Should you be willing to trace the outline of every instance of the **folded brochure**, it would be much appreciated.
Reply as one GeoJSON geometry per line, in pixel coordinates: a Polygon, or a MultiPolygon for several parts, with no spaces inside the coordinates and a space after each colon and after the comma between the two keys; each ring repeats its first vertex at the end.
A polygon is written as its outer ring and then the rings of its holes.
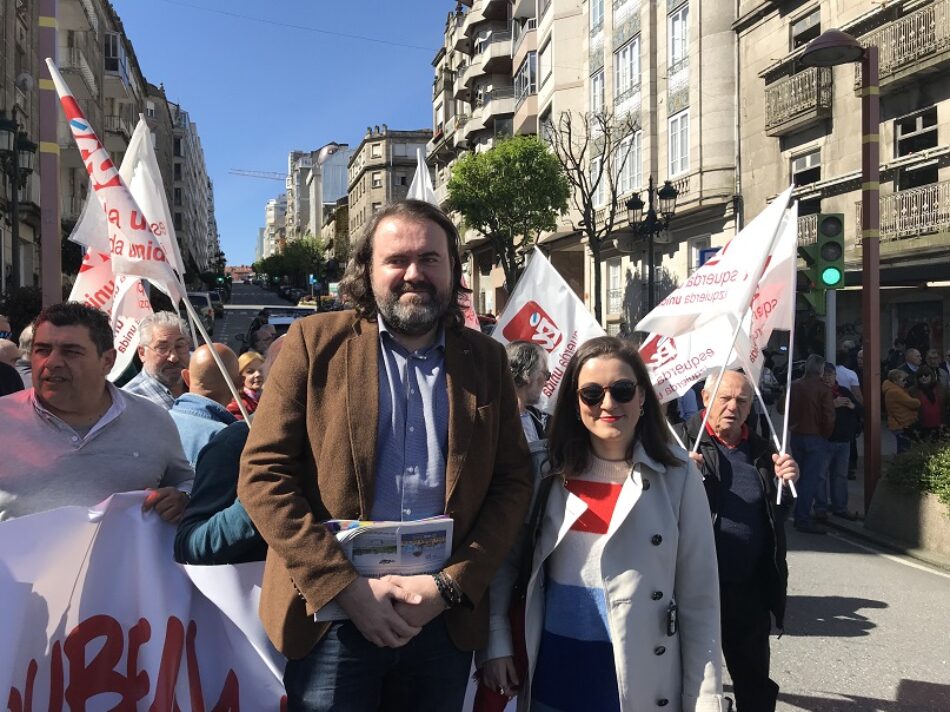
{"type": "MultiPolygon", "coordinates": [[[[449,558],[452,550],[453,522],[451,517],[443,515],[420,520],[406,521],[329,520],[324,524],[336,537],[347,557],[361,576],[377,578],[387,575],[412,575],[434,573],[442,569],[449,558]]],[[[347,619],[346,615],[336,601],[331,601],[317,612],[314,617],[316,621],[330,621],[347,619]]]]}

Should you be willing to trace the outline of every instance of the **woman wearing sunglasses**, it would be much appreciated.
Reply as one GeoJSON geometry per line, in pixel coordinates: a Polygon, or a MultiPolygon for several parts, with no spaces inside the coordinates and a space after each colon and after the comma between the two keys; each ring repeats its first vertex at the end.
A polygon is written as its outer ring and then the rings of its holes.
{"type": "Polygon", "coordinates": [[[526,601],[526,641],[530,673],[518,699],[520,709],[564,712],[595,710],[603,712],[656,709],[691,712],[722,709],[717,561],[709,512],[701,478],[683,450],[673,445],[645,367],[632,343],[603,336],[584,343],[566,368],[550,430],[550,461],[561,482],[551,487],[536,542],[526,601]]]}

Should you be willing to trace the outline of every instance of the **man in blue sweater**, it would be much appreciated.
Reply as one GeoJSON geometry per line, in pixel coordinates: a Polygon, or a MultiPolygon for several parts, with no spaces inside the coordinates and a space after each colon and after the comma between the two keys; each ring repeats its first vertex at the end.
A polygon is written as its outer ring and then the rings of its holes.
{"type": "MultiPolygon", "coordinates": [[[[181,373],[189,392],[178,397],[169,412],[178,429],[186,456],[193,467],[197,463],[199,452],[217,433],[237,420],[225,407],[233,399],[226,380],[214,360],[209,345],[204,345],[195,350],[188,367],[181,373]]],[[[213,343],[214,347],[218,353],[232,381],[237,384],[240,380],[237,357],[229,347],[220,343],[213,343]]]]}

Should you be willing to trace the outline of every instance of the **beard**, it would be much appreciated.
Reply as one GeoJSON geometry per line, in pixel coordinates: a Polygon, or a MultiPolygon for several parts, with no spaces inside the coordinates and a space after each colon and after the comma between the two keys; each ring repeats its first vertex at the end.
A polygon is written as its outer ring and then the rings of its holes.
{"type": "Polygon", "coordinates": [[[420,336],[432,330],[439,322],[448,310],[450,299],[448,295],[440,294],[431,284],[417,283],[403,283],[399,289],[376,296],[376,302],[379,313],[390,329],[408,336],[420,336]],[[412,298],[408,301],[401,301],[402,294],[413,293],[412,298]]]}

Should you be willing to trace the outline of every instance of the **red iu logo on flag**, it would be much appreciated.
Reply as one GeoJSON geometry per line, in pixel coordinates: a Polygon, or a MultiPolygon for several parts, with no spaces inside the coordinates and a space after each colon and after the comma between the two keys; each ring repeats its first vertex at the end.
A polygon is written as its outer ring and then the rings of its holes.
{"type": "Polygon", "coordinates": [[[508,324],[503,328],[503,334],[508,341],[527,340],[537,344],[549,352],[553,352],[563,340],[563,334],[556,324],[540,305],[533,301],[529,301],[525,304],[508,324]]]}
{"type": "Polygon", "coordinates": [[[660,335],[654,335],[643,344],[639,350],[641,356],[648,368],[652,371],[657,369],[665,365],[673,360],[677,357],[677,351],[675,342],[673,338],[660,335]]]}

